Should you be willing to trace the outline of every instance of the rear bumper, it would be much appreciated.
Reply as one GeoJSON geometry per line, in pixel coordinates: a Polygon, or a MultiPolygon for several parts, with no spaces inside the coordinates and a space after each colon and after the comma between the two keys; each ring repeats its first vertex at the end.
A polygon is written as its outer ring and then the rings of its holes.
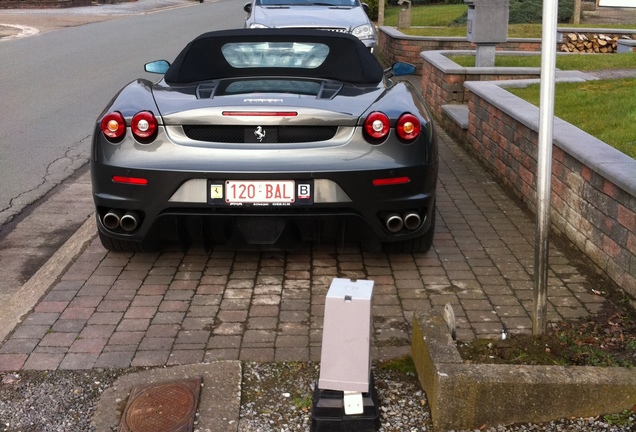
{"type": "Polygon", "coordinates": [[[292,232],[306,240],[326,237],[337,232],[342,223],[364,235],[372,234],[383,242],[404,240],[422,235],[428,230],[434,205],[437,174],[437,164],[397,169],[354,172],[244,173],[237,174],[199,173],[178,171],[131,170],[93,163],[91,167],[94,200],[97,211],[97,227],[104,235],[121,240],[141,242],[157,239],[172,241],[181,229],[191,232],[189,236],[205,235],[218,242],[240,239],[245,242],[266,244],[275,243],[292,232]],[[312,204],[293,206],[231,206],[208,199],[209,183],[221,183],[226,180],[297,180],[308,179],[314,184],[312,204]],[[400,217],[414,212],[419,215],[421,223],[393,231],[387,227],[387,218],[396,215],[400,217]],[[113,210],[120,216],[129,213],[135,217],[137,222],[131,231],[104,222],[105,215],[113,210]],[[409,177],[409,183],[387,186],[373,186],[374,178],[409,177]],[[120,184],[112,181],[113,175],[147,179],[147,185],[120,184]],[[195,185],[191,189],[183,185],[195,185]]]}

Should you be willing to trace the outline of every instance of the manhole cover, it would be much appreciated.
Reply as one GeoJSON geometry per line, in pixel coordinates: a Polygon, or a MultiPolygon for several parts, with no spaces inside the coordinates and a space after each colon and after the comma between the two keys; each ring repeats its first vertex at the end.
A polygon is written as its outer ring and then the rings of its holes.
{"type": "Polygon", "coordinates": [[[190,380],[143,386],[135,386],[131,391],[128,403],[122,417],[119,432],[192,432],[194,420],[201,384],[201,378],[190,380]]]}

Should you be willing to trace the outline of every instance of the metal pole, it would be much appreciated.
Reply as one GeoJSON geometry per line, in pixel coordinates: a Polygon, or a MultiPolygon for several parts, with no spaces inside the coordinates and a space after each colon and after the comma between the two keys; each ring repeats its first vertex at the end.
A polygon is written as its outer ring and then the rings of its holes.
{"type": "Polygon", "coordinates": [[[539,335],[544,333],[547,327],[547,293],[550,217],[551,174],[554,115],[554,105],[557,32],[558,0],[543,0],[542,45],[540,99],[537,176],[537,219],[535,237],[534,284],[534,294],[533,335],[539,335]]]}

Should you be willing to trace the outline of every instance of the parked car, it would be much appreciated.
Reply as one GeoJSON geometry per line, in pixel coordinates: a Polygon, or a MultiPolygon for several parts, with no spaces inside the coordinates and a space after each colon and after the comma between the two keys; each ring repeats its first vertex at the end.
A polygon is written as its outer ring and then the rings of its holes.
{"type": "Polygon", "coordinates": [[[324,0],[320,1],[302,0],[253,0],[243,6],[248,15],[245,22],[245,28],[297,28],[316,29],[351,34],[358,37],[372,52],[377,44],[377,36],[375,28],[368,15],[369,9],[368,5],[357,0],[324,0]]]}
{"type": "Polygon", "coordinates": [[[143,251],[156,249],[168,242],[180,242],[185,249],[195,240],[207,247],[220,243],[290,246],[307,241],[356,239],[406,251],[426,251],[432,244],[435,216],[435,194],[438,166],[437,139],[429,111],[412,84],[395,78],[415,71],[414,66],[399,62],[386,71],[360,40],[350,35],[316,30],[240,29],[206,33],[189,43],[171,64],[164,60],[147,63],[144,70],[164,75],[157,83],[139,78],[123,88],[109,103],[96,122],[92,143],[91,172],[98,232],[103,246],[111,251],[143,251]]]}

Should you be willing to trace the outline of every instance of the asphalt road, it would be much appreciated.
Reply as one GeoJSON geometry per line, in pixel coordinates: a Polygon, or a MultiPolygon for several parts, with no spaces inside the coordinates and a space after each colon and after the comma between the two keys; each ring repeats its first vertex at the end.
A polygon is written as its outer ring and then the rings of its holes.
{"type": "Polygon", "coordinates": [[[202,3],[183,0],[141,0],[133,3],[95,7],[39,11],[3,11],[0,15],[0,23],[42,26],[44,32],[28,37],[5,40],[0,43],[0,117],[0,232],[5,224],[87,163],[89,155],[90,141],[95,120],[105,105],[121,87],[138,77],[153,77],[143,72],[143,63],[158,59],[172,60],[189,40],[206,31],[242,27],[244,16],[242,4],[225,0],[202,3]],[[54,22],[61,23],[56,29],[54,22]]]}
{"type": "Polygon", "coordinates": [[[44,265],[87,220],[94,213],[87,164],[93,125],[101,110],[120,87],[138,77],[150,75],[143,73],[143,62],[160,58],[172,60],[186,43],[198,34],[214,29],[242,26],[244,13],[241,5],[227,1],[198,3],[190,0],[139,0],[135,2],[59,10],[0,10],[0,93],[0,258],[0,304],[6,304],[36,272],[41,272],[44,265]]]}

